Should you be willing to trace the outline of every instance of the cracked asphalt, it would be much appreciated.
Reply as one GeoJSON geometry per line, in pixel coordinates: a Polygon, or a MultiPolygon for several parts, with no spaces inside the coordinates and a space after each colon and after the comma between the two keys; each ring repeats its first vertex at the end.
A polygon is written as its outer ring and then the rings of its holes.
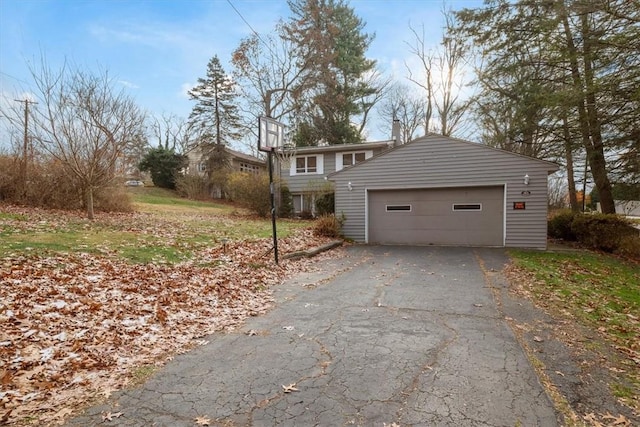
{"type": "Polygon", "coordinates": [[[558,426],[557,414],[494,298],[505,281],[492,280],[508,260],[502,249],[479,248],[351,246],[344,249],[345,257],[328,261],[319,272],[301,274],[279,286],[276,291],[277,306],[263,316],[249,319],[239,331],[208,336],[209,343],[174,359],[140,387],[115,393],[107,402],[87,409],[82,415],[69,421],[68,426],[116,425],[123,426],[194,426],[196,417],[210,420],[210,426],[394,426],[558,426]],[[103,422],[102,412],[123,412],[119,418],[103,422]]]}

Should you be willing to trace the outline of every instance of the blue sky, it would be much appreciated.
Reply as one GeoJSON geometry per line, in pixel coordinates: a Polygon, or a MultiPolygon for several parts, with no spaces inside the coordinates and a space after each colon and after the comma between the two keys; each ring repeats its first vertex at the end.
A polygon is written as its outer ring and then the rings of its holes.
{"type": "MultiPolygon", "coordinates": [[[[186,90],[194,86],[199,77],[205,77],[207,61],[214,55],[218,55],[226,71],[231,72],[229,57],[241,40],[253,32],[229,3],[234,6],[256,32],[269,33],[279,20],[288,18],[289,8],[284,0],[0,0],[0,103],[14,102],[13,98],[26,96],[33,88],[27,63],[39,63],[40,54],[45,55],[49,64],[56,68],[66,61],[85,69],[105,70],[137,100],[140,106],[153,114],[172,113],[186,118],[194,104],[186,95],[186,90]]],[[[443,2],[439,0],[352,0],[348,3],[366,23],[365,31],[376,34],[367,55],[376,60],[381,71],[407,83],[404,62],[413,60],[406,43],[412,39],[408,24],[418,28],[424,24],[428,43],[436,46],[441,35],[443,2]]],[[[446,5],[453,9],[482,6],[481,0],[447,0],[446,5]]],[[[373,126],[369,131],[371,139],[386,138],[373,126]]]]}

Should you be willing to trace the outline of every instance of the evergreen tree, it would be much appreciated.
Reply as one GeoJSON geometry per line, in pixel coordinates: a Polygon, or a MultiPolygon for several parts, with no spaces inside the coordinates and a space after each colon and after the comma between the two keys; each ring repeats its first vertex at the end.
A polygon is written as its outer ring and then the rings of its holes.
{"type": "Polygon", "coordinates": [[[151,175],[154,185],[162,188],[175,189],[176,183],[176,178],[180,172],[188,163],[186,156],[176,154],[173,150],[159,147],[150,150],[143,158],[138,167],[140,171],[149,171],[151,175]]]}
{"type": "Polygon", "coordinates": [[[374,36],[363,33],[365,23],[355,15],[354,10],[341,0],[289,0],[292,16],[290,21],[284,25],[285,37],[294,43],[300,67],[304,72],[306,78],[302,79],[304,83],[296,91],[299,108],[299,118],[294,139],[297,145],[316,145],[321,140],[327,141],[328,145],[361,142],[362,138],[358,129],[353,125],[359,115],[363,115],[373,104],[362,100],[374,97],[382,88],[373,86],[365,77],[374,70],[375,62],[366,58],[366,52],[374,36]]]}
{"type": "Polygon", "coordinates": [[[598,1],[588,0],[559,0],[548,2],[529,0],[513,3],[506,0],[491,0],[484,8],[457,12],[459,31],[481,51],[484,63],[478,79],[483,89],[477,102],[480,119],[494,128],[487,136],[494,143],[542,158],[566,161],[570,191],[576,193],[571,174],[574,168],[573,155],[576,151],[587,162],[600,196],[603,212],[615,213],[611,188],[611,178],[626,181],[637,169],[640,111],[640,54],[640,8],[625,0],[598,1]]]}
{"type": "Polygon", "coordinates": [[[200,141],[210,144],[227,145],[231,142],[241,137],[240,126],[240,119],[237,106],[235,102],[236,98],[235,86],[231,79],[225,72],[218,57],[214,56],[207,65],[207,78],[198,78],[198,85],[188,91],[192,100],[196,100],[197,104],[193,108],[188,120],[201,136],[200,141]]]}

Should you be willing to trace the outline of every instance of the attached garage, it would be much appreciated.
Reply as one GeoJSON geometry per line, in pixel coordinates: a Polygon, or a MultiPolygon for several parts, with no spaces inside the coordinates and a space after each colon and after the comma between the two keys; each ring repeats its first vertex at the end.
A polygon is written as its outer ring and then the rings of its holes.
{"type": "Polygon", "coordinates": [[[504,247],[546,248],[547,194],[547,176],[559,169],[555,164],[470,142],[433,134],[393,148],[356,165],[329,175],[328,179],[334,182],[336,213],[344,217],[343,234],[357,242],[377,244],[477,246],[504,247]]]}
{"type": "Polygon", "coordinates": [[[381,190],[368,192],[368,239],[369,243],[393,244],[477,246],[504,246],[503,227],[504,194],[503,187],[471,187],[461,188],[398,190],[381,190]]]}

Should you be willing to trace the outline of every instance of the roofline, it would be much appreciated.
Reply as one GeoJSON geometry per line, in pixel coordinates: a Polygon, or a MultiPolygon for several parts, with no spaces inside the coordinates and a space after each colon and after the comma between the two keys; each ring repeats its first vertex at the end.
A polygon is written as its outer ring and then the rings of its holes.
{"type": "MultiPolygon", "coordinates": [[[[231,155],[235,156],[237,158],[244,160],[249,161],[263,165],[265,165],[266,161],[255,156],[232,149],[225,145],[225,151],[231,155]]],[[[200,145],[195,145],[185,151],[185,156],[192,152],[200,148],[200,145]]]]}
{"type": "Polygon", "coordinates": [[[393,140],[386,140],[382,141],[376,141],[359,143],[349,144],[342,144],[322,146],[316,146],[294,147],[293,150],[297,153],[323,153],[327,152],[350,151],[375,148],[387,147],[391,146],[394,142],[393,140]]]}
{"type": "Polygon", "coordinates": [[[552,166],[547,171],[549,175],[559,170],[560,166],[553,162],[532,157],[489,146],[485,144],[474,142],[431,132],[424,136],[416,138],[404,144],[393,147],[370,158],[356,164],[331,173],[326,176],[327,180],[336,175],[342,173],[342,172],[369,162],[378,157],[403,147],[431,137],[442,137],[446,138],[470,145],[479,146],[501,152],[511,155],[521,157],[533,161],[546,164],[548,166],[552,166]]]}
{"type": "MultiPolygon", "coordinates": [[[[560,168],[557,163],[545,160],[540,159],[530,156],[525,155],[518,153],[513,152],[499,148],[490,146],[482,143],[476,142],[471,141],[449,136],[446,136],[431,132],[425,136],[416,139],[421,139],[431,137],[445,137],[463,143],[474,145],[478,145],[497,151],[535,161],[545,163],[555,168],[550,173],[556,172],[560,168]]],[[[416,140],[410,141],[412,142],[416,140]]]]}

